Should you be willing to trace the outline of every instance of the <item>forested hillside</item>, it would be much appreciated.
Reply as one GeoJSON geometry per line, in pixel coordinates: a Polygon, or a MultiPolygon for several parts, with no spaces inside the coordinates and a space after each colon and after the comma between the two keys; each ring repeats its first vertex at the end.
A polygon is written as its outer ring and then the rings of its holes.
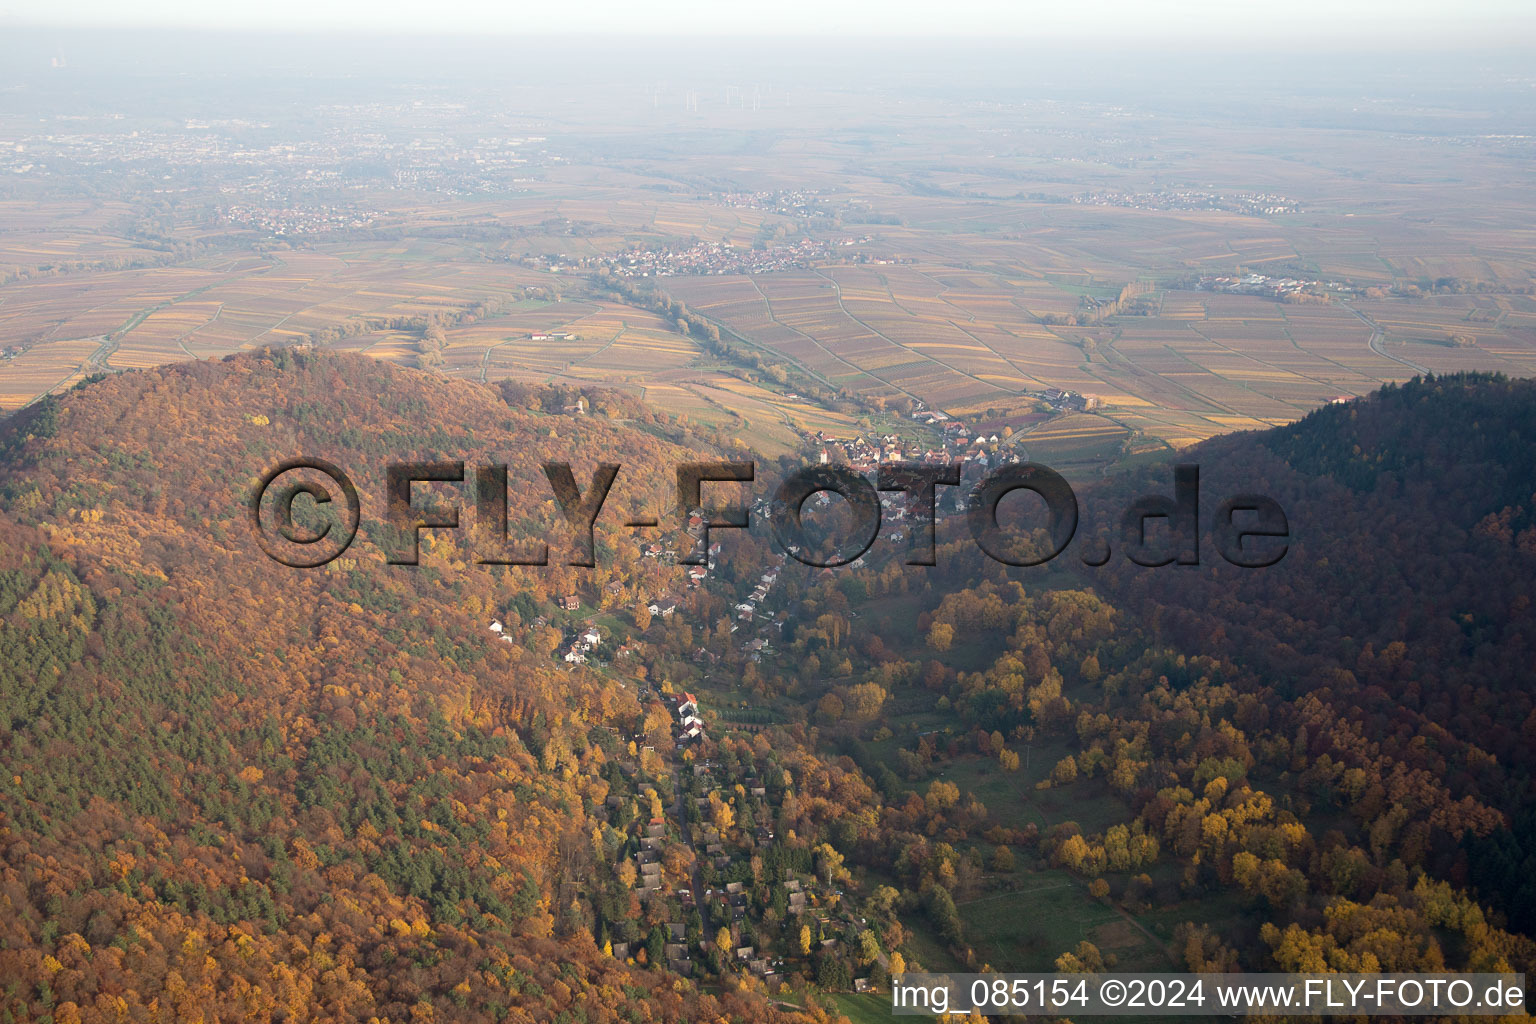
{"type": "MultiPolygon", "coordinates": [[[[1283,504],[1292,528],[1288,555],[1267,570],[1229,567],[1203,537],[1201,566],[1086,566],[1070,555],[1042,570],[1010,569],[982,555],[955,519],[940,522],[936,567],[903,565],[904,545],[884,536],[856,568],[816,571],[774,552],[763,532],[733,531],[709,566],[686,567],[659,552],[680,537],[625,528],[629,517],[671,513],[678,462],[722,457],[719,442],[614,393],[458,382],[353,357],[291,349],[113,376],[35,405],[0,426],[0,609],[0,1020],[758,1021],[871,1011],[901,970],[1532,970],[1532,753],[1531,446],[1536,387],[1485,376],[1424,380],[1322,411],[1285,430],[1225,437],[1193,449],[1206,515],[1229,493],[1259,490],[1283,504]],[[256,546],[245,501],[262,471],[299,453],[328,459],[358,480],[363,528],[347,555],[321,570],[278,566],[256,546]],[[418,508],[461,506],[461,530],[423,532],[420,567],[385,564],[403,538],[383,524],[387,463],[465,460],[465,485],[418,485],[418,508]],[[507,462],[513,542],[549,541],[550,566],[508,569],[476,563],[474,466],[507,462]],[[541,461],[569,461],[584,493],[598,461],[623,466],[597,526],[594,568],[579,568],[541,461]]],[[[1115,518],[1138,494],[1172,491],[1169,465],[1126,470],[1083,490],[1085,538],[1120,544],[1115,518]]]]}
{"type": "MultiPolygon", "coordinates": [[[[1210,440],[1187,456],[1202,467],[1202,499],[1208,517],[1222,497],[1239,489],[1261,491],[1282,503],[1291,525],[1290,551],[1275,567],[1250,571],[1225,564],[1205,537],[1202,566],[1114,572],[1107,589],[1140,612],[1159,637],[1238,660],[1262,681],[1272,729],[1290,737],[1301,780],[1314,799],[1347,811],[1380,852],[1403,847],[1443,876],[1470,887],[1522,932],[1536,931],[1536,891],[1533,887],[1532,807],[1536,805],[1536,610],[1532,607],[1536,538],[1536,383],[1494,376],[1464,375],[1412,380],[1354,402],[1325,407],[1287,428],[1210,440]]],[[[1172,493],[1167,473],[1148,472],[1114,484],[1101,504],[1147,489],[1172,493]]]]}
{"type": "MultiPolygon", "coordinates": [[[[659,494],[670,494],[670,466],[689,452],[636,424],[612,426],[600,408],[584,418],[543,414],[570,396],[498,391],[393,369],[364,358],[281,352],[114,377],[43,403],[6,424],[0,482],[0,753],[6,766],[0,820],[0,1020],[116,1020],[581,1020],[777,1019],[779,1012],[735,994],[702,995],[667,974],[627,968],[598,949],[584,878],[603,851],[587,809],[604,801],[599,769],[640,715],[633,692],[558,670],[545,653],[489,640],[490,608],[507,602],[508,578],[451,559],[389,572],[361,537],[349,570],[296,570],[272,563],[252,542],[244,503],[250,479],[283,457],[319,454],[355,472],[376,525],[386,460],[438,458],[510,462],[514,493],[549,495],[537,463],[543,458],[582,461],[617,460],[659,494]]],[[[576,586],[557,546],[538,589],[576,586]]],[[[638,573],[639,558],[607,560],[638,573]]]]}

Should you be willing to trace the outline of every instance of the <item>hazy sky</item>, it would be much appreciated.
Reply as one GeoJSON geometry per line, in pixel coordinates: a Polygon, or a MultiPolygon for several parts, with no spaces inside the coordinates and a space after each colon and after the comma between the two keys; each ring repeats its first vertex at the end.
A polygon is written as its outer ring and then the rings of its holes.
{"type": "Polygon", "coordinates": [[[0,23],[82,27],[130,26],[194,28],[522,34],[563,32],[686,35],[749,34],[793,35],[1047,37],[1103,35],[1138,38],[1236,38],[1253,42],[1306,41],[1336,45],[1356,39],[1365,46],[1389,40],[1454,41],[1518,47],[1536,42],[1536,5],[1529,0],[1288,0],[1267,3],[1239,0],[849,0],[540,0],[262,0],[253,4],[213,0],[69,0],[41,3],[0,3],[0,23]]]}

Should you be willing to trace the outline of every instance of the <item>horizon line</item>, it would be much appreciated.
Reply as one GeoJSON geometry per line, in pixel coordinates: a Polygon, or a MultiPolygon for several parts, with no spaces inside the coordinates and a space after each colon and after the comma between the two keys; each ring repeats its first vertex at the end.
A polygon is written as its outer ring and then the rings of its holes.
{"type": "Polygon", "coordinates": [[[1517,19],[1458,19],[1454,24],[1401,24],[1377,28],[1369,35],[1336,33],[1320,36],[1301,24],[1286,32],[1256,33],[1220,23],[1191,32],[1191,26],[1176,20],[1155,31],[1127,29],[1116,35],[1091,26],[1058,24],[1032,27],[964,28],[873,27],[852,38],[826,32],[790,31],[764,32],[747,29],[691,29],[672,26],[599,28],[436,25],[318,23],[281,25],[250,20],[232,24],[119,19],[88,22],[37,20],[0,14],[0,28],[21,32],[104,33],[172,33],[302,38],[349,36],[368,39],[489,41],[507,39],[579,39],[620,42],[634,40],[687,42],[727,40],[757,44],[772,43],[813,44],[859,51],[873,44],[909,43],[921,45],[968,44],[994,49],[1028,42],[1074,40],[1094,43],[1096,47],[1147,49],[1145,45],[1182,37],[1205,44],[1220,41],[1231,44],[1230,55],[1283,49],[1316,52],[1343,50],[1374,52],[1390,47],[1396,52],[1407,52],[1416,44],[1426,52],[1443,52],[1449,44],[1459,50],[1492,54],[1536,51],[1536,33],[1523,37],[1516,31],[1522,26],[1536,29],[1535,10],[1517,19]],[[1489,29],[1499,30],[1496,39],[1486,37],[1489,29]]]}

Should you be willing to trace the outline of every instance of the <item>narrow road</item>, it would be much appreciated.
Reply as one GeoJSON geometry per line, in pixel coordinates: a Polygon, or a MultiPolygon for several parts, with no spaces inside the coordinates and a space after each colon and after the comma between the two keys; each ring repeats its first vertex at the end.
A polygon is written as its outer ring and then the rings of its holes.
{"type": "MultiPolygon", "coordinates": [[[[841,363],[855,373],[875,377],[860,367],[832,351],[811,334],[778,320],[771,301],[758,284],[754,276],[747,275],[764,305],[765,312],[771,322],[804,338],[834,361],[841,363]]],[[[835,390],[838,386],[827,377],[784,352],[769,347],[767,350],[780,358],[786,359],[828,387],[835,390]]],[[[713,321],[724,331],[723,321],[713,321]]],[[[734,337],[743,338],[740,334],[732,330],[734,337]]]]}
{"type": "MultiPolygon", "coordinates": [[[[867,925],[859,923],[852,911],[845,908],[842,914],[842,918],[849,927],[856,929],[858,934],[869,930],[867,925]]],[[[876,956],[878,962],[888,973],[890,968],[889,956],[883,949],[879,949],[876,956]]]]}
{"type": "Polygon", "coordinates": [[[685,804],[686,794],[683,783],[682,768],[674,767],[674,801],[670,811],[677,823],[684,844],[692,853],[692,865],[690,873],[690,883],[696,908],[703,914],[704,891],[699,853],[693,844],[687,821],[685,804]]]}
{"type": "Polygon", "coordinates": [[[1346,308],[1357,318],[1371,328],[1373,332],[1368,344],[1371,350],[1382,357],[1392,360],[1408,367],[1423,375],[1428,375],[1432,373],[1430,369],[1410,360],[1387,352],[1384,346],[1384,331],[1372,319],[1345,303],[1346,308]]]}
{"type": "MultiPolygon", "coordinates": [[[[833,288],[839,310],[851,321],[892,346],[908,352],[912,356],[928,361],[945,368],[956,375],[965,377],[1003,394],[1017,394],[1017,392],[1010,392],[926,353],[915,351],[908,346],[895,341],[849,311],[844,303],[840,284],[834,278],[818,269],[813,272],[829,283],[833,288]]],[[[918,396],[894,383],[867,370],[862,370],[866,374],[875,378],[915,400],[922,401],[918,396]]]]}

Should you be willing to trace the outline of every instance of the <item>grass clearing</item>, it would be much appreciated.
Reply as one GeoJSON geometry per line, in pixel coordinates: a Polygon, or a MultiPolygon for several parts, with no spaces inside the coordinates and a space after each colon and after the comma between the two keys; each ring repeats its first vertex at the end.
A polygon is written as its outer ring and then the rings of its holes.
{"type": "MultiPolygon", "coordinates": [[[[1053,971],[1055,959],[1083,941],[1094,941],[1094,931],[1112,923],[1125,923],[1115,910],[1088,895],[1085,882],[1064,871],[1051,870],[1030,874],[1028,886],[1016,891],[994,894],[957,904],[967,940],[983,960],[999,971],[1053,971]]],[[[1147,941],[1135,932],[1140,942],[1125,940],[1124,948],[1128,953],[1147,941]]]]}
{"type": "Polygon", "coordinates": [[[890,999],[888,995],[839,993],[828,996],[837,1011],[845,1016],[854,1024],[863,1024],[863,1022],[886,1021],[893,1019],[894,1015],[890,1008],[890,999]]]}

